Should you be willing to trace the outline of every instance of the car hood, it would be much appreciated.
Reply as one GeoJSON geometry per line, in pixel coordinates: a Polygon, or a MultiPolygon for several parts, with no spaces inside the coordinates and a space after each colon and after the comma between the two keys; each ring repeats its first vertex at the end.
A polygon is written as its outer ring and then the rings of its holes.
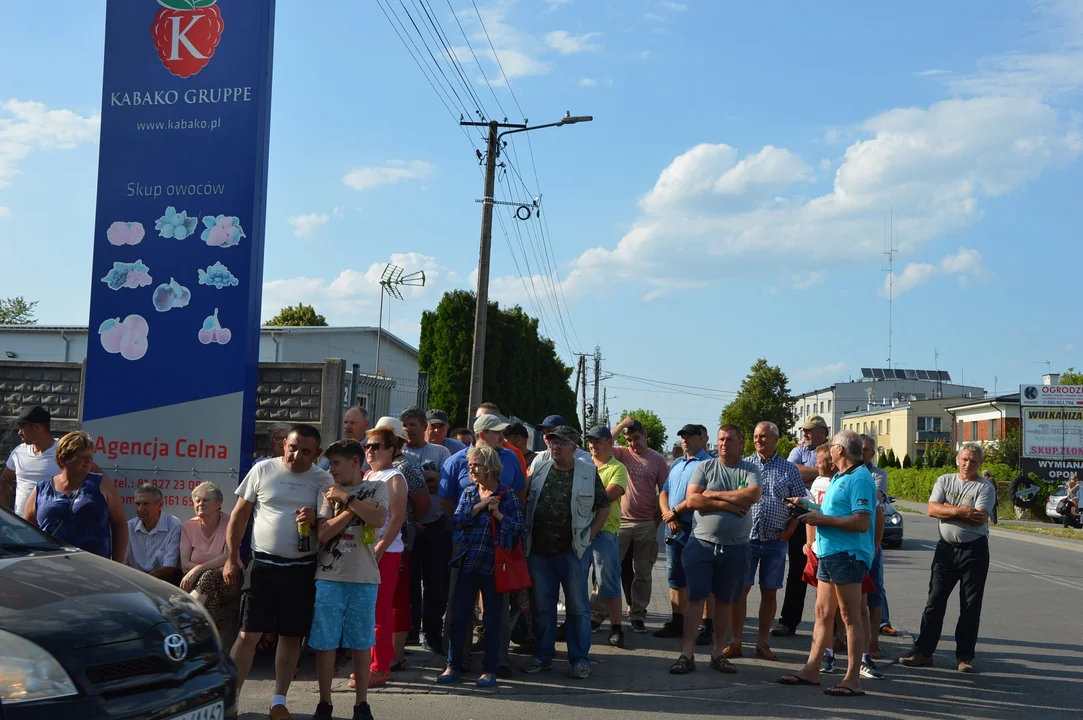
{"type": "Polygon", "coordinates": [[[180,592],[177,588],[120,564],[85,552],[60,551],[24,557],[0,558],[0,628],[32,641],[53,653],[141,638],[156,624],[178,620],[178,612],[169,602],[170,596],[180,592]]]}

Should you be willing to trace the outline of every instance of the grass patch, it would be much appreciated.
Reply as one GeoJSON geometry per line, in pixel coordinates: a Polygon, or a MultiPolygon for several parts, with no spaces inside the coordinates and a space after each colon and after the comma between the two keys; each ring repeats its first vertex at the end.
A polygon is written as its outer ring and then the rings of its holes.
{"type": "Polygon", "coordinates": [[[1083,541],[1083,531],[1075,530],[1070,528],[1058,527],[1052,527],[1017,524],[999,524],[996,528],[1016,532],[1020,532],[1077,541],[1083,541]]]}
{"type": "Polygon", "coordinates": [[[904,506],[900,504],[895,504],[894,509],[900,513],[907,514],[913,514],[922,515],[927,514],[914,509],[904,506]]]}

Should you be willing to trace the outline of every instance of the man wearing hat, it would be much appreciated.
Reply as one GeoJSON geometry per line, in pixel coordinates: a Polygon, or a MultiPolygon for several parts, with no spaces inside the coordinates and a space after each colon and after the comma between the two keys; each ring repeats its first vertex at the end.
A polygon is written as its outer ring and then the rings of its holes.
{"type": "Polygon", "coordinates": [[[620,648],[625,647],[621,618],[621,565],[619,555],[620,501],[628,486],[628,469],[613,456],[613,437],[609,428],[599,424],[588,431],[587,436],[594,464],[597,469],[610,501],[610,512],[602,529],[592,543],[588,561],[593,563],[597,577],[597,590],[591,600],[592,610],[592,629],[601,626],[607,617],[611,625],[609,645],[620,648]]]}
{"type": "Polygon", "coordinates": [[[448,436],[450,421],[446,412],[438,409],[429,409],[426,414],[427,421],[426,434],[426,441],[431,444],[440,445],[448,449],[450,455],[465,449],[466,445],[458,440],[448,436]]]}
{"type": "MultiPolygon", "coordinates": [[[[50,431],[51,418],[48,411],[40,405],[26,408],[18,415],[15,424],[22,443],[11,452],[0,475],[0,505],[9,509],[13,509],[22,518],[27,500],[38,481],[61,474],[55,459],[55,441],[50,431]]],[[[93,472],[101,472],[95,464],[93,472]]]]}
{"type": "Polygon", "coordinates": [[[672,617],[658,630],[653,633],[656,638],[684,638],[684,613],[687,603],[687,585],[682,562],[682,553],[690,535],[694,514],[685,501],[689,480],[698,463],[712,458],[704,449],[707,439],[698,424],[685,424],[678,433],[683,454],[671,465],[667,479],[659,495],[659,505],[666,528],[665,534],[667,570],[672,617]]]}
{"type": "MultiPolygon", "coordinates": [[[[788,567],[783,604],[778,625],[770,633],[776,636],[789,636],[795,634],[803,615],[807,586],[802,578],[806,560],[804,553],[805,536],[801,533],[796,531],[788,540],[788,567]]],[[[830,430],[825,419],[819,415],[810,415],[801,426],[803,443],[795,447],[788,456],[788,460],[796,466],[807,489],[819,474],[816,464],[816,449],[827,441],[830,430]]]]}
{"type": "MultiPolygon", "coordinates": [[[[535,431],[543,436],[550,431],[559,427],[567,426],[565,420],[560,415],[550,415],[545,418],[542,423],[535,426],[535,431]]],[[[551,454],[548,449],[536,454],[534,459],[529,466],[527,473],[527,477],[533,477],[536,465],[542,461],[551,459],[551,454]]],[[[577,460],[591,461],[591,455],[581,448],[577,447],[573,454],[577,460]]]]}
{"type": "Polygon", "coordinates": [[[537,600],[535,607],[537,642],[532,660],[522,670],[528,674],[552,669],[555,652],[558,589],[563,589],[567,617],[566,636],[572,679],[587,679],[591,671],[589,653],[591,642],[590,610],[587,584],[589,572],[589,548],[604,526],[609,515],[611,502],[594,463],[577,459],[574,452],[580,441],[578,432],[566,425],[549,430],[545,437],[550,457],[536,460],[526,507],[526,534],[524,543],[537,600]]]}
{"type": "MultiPolygon", "coordinates": [[[[506,438],[503,438],[501,446],[515,454],[525,478],[528,468],[528,464],[523,454],[519,448],[508,442],[506,438]]],[[[495,403],[489,402],[483,402],[478,408],[475,415],[475,419],[482,417],[484,415],[492,415],[498,417],[502,417],[501,411],[495,403]]]]}

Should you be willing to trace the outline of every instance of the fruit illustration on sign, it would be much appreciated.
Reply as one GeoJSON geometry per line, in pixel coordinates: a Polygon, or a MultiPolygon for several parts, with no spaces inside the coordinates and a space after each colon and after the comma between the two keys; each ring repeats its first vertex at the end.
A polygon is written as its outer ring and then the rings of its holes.
{"type": "Polygon", "coordinates": [[[198,221],[196,217],[188,217],[186,211],[177,212],[173,206],[167,207],[163,216],[156,220],[155,227],[161,237],[183,240],[194,232],[198,221]]]}
{"type": "Polygon", "coordinates": [[[145,233],[144,226],[138,222],[114,222],[109,227],[106,234],[108,242],[115,246],[132,245],[136,245],[140,243],[144,237],[145,233]]]}
{"type": "Polygon", "coordinates": [[[206,229],[202,232],[201,237],[209,246],[230,247],[239,244],[240,239],[246,237],[240,224],[239,218],[231,216],[217,215],[219,216],[205,216],[202,220],[206,229]]]}
{"type": "Polygon", "coordinates": [[[220,261],[210,266],[205,270],[201,269],[197,269],[199,284],[204,285],[213,286],[219,289],[230,286],[238,286],[239,280],[220,261]]]}
{"type": "Polygon", "coordinates": [[[111,354],[120,354],[123,358],[133,361],[141,359],[147,353],[148,343],[149,327],[145,319],[139,315],[132,314],[126,317],[122,323],[119,318],[111,318],[104,321],[99,328],[100,341],[104,349],[111,354]]]}
{"type": "Polygon", "coordinates": [[[126,288],[134,289],[152,284],[152,278],[149,273],[149,268],[141,260],[137,260],[133,263],[114,262],[113,267],[101,281],[106,283],[114,291],[126,288]]]}
{"type": "Polygon", "coordinates": [[[221,345],[227,344],[231,338],[231,331],[226,328],[222,328],[218,319],[218,309],[216,308],[213,315],[207,317],[204,321],[201,329],[198,334],[198,338],[201,343],[206,345],[215,342],[221,345]]]}
{"type": "Polygon", "coordinates": [[[169,284],[162,284],[157,287],[153,295],[152,300],[155,309],[160,312],[165,312],[174,308],[179,308],[187,306],[191,297],[191,292],[172,278],[169,284]]]}
{"type": "Polygon", "coordinates": [[[157,0],[162,7],[157,13],[151,28],[151,34],[160,59],[167,70],[174,75],[183,78],[188,78],[200,72],[209,62],[221,37],[224,25],[216,0],[157,0]]]}

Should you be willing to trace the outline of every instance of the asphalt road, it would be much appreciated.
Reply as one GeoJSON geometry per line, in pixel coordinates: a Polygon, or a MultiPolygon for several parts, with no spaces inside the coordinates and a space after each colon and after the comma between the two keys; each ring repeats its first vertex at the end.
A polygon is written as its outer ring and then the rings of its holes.
{"type": "MultiPolygon", "coordinates": [[[[603,645],[593,651],[594,673],[586,682],[567,679],[564,646],[559,644],[556,670],[531,677],[520,673],[494,690],[475,689],[472,674],[464,684],[451,690],[433,683],[444,662],[426,653],[408,654],[409,669],[396,674],[391,684],[371,692],[369,697],[376,719],[442,720],[535,717],[550,720],[579,719],[589,713],[592,720],[618,720],[725,715],[731,718],[860,718],[872,713],[878,718],[944,717],[986,720],[1083,716],[1083,542],[1055,541],[995,529],[991,544],[993,563],[987,587],[976,663],[981,675],[963,675],[955,672],[953,630],[958,611],[953,595],[934,669],[907,669],[893,662],[908,652],[912,636],[917,634],[927,591],[932,548],[937,536],[935,520],[907,513],[904,548],[884,552],[892,622],[901,632],[897,638],[882,638],[887,680],[863,682],[868,695],[850,699],[829,698],[815,688],[788,688],[773,682],[802,664],[809,650],[813,593],[808,594],[803,625],[796,637],[772,639],[779,662],[738,659],[738,675],[723,676],[699,662],[699,671],[687,676],[669,676],[668,667],[677,658],[677,641],[627,633],[628,650],[615,650],[603,645]]],[[[272,691],[272,663],[262,658],[242,692],[242,718],[264,718],[272,691]]],[[[312,662],[307,658],[289,694],[294,717],[308,717],[317,701],[312,662]]],[[[660,555],[654,578],[654,599],[648,624],[652,631],[668,616],[663,559],[660,555]]],[[[344,669],[335,684],[335,717],[349,718],[353,700],[344,669]]],[[[758,597],[753,589],[745,631],[746,655],[753,648],[758,597]]]]}

